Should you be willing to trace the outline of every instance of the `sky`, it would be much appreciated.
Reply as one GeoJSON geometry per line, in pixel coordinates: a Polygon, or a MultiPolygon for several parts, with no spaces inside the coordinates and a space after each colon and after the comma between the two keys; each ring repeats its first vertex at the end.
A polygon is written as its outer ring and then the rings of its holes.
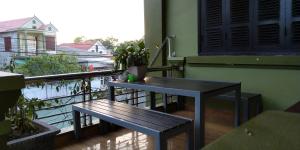
{"type": "Polygon", "coordinates": [[[80,36],[84,36],[88,39],[99,38],[104,38],[112,36],[122,41],[139,39],[144,36],[144,7],[143,0],[1,0],[0,21],[30,17],[36,15],[43,23],[47,24],[51,22],[59,31],[57,34],[57,44],[69,42],[73,42],[74,38],[80,36]]]}

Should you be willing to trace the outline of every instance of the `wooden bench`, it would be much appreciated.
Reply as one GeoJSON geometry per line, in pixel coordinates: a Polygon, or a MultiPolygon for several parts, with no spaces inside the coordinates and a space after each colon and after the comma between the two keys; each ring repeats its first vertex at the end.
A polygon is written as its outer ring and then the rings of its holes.
{"type": "MultiPolygon", "coordinates": [[[[250,118],[262,112],[263,108],[262,99],[260,94],[242,92],[241,95],[241,103],[242,107],[243,119],[245,121],[249,120],[250,118]],[[253,111],[254,109],[254,113],[253,111]]],[[[230,101],[234,102],[235,100],[235,94],[231,92],[229,93],[214,97],[213,99],[218,100],[230,101]]],[[[178,96],[177,101],[177,108],[182,109],[184,108],[184,99],[182,96],[178,96]]],[[[165,111],[167,110],[167,106],[168,104],[166,101],[167,98],[163,98],[164,102],[165,111]]]]}
{"type": "MultiPolygon", "coordinates": [[[[253,93],[249,93],[243,92],[241,94],[241,103],[242,107],[243,119],[244,121],[248,121],[252,116],[256,116],[258,114],[262,112],[263,108],[262,99],[260,94],[253,93]],[[256,111],[252,113],[253,110],[255,110],[256,111]]],[[[215,98],[222,100],[226,100],[234,102],[235,98],[234,100],[235,96],[234,93],[226,93],[228,94],[218,96],[215,98]]]]}
{"type": "Polygon", "coordinates": [[[97,100],[78,104],[72,106],[74,123],[74,129],[76,138],[79,139],[80,137],[81,124],[80,121],[80,113],[87,114],[101,119],[102,127],[107,127],[107,124],[110,123],[126,128],[140,132],[155,137],[155,146],[157,150],[167,150],[167,139],[178,134],[186,132],[187,142],[186,149],[193,149],[194,143],[194,138],[192,120],[155,111],[138,108],[130,105],[118,102],[107,100],[97,100]]]}

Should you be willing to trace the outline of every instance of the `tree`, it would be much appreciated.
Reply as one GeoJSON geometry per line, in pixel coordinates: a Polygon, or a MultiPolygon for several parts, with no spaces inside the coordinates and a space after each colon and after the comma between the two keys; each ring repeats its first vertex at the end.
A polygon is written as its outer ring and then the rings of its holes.
{"type": "Polygon", "coordinates": [[[75,72],[80,72],[81,68],[77,61],[77,58],[73,56],[63,55],[42,55],[40,56],[32,57],[27,60],[25,64],[16,67],[15,72],[23,74],[26,76],[37,76],[46,75],[59,74],[75,72]]]}
{"type": "Polygon", "coordinates": [[[101,38],[96,40],[99,40],[104,47],[108,49],[113,50],[115,48],[118,41],[119,40],[113,37],[108,37],[104,39],[101,38]]]}
{"type": "Polygon", "coordinates": [[[82,42],[86,39],[85,36],[78,36],[80,37],[76,37],[74,40],[74,43],[78,43],[82,42]]]}

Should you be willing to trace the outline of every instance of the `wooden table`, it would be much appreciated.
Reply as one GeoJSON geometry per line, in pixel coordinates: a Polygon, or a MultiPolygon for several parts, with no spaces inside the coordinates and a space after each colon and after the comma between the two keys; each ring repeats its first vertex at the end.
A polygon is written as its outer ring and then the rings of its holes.
{"type": "Polygon", "coordinates": [[[151,106],[149,107],[154,108],[155,106],[155,93],[160,93],[173,95],[193,97],[195,98],[195,122],[194,127],[195,135],[194,133],[195,139],[195,149],[201,149],[204,145],[204,103],[205,99],[232,91],[235,91],[235,125],[238,126],[240,125],[240,110],[241,88],[241,83],[218,82],[216,81],[206,81],[186,79],[157,77],[146,77],[143,81],[128,83],[129,82],[118,81],[108,82],[109,90],[109,99],[115,101],[115,87],[127,88],[131,89],[142,90],[150,92],[151,106]]]}

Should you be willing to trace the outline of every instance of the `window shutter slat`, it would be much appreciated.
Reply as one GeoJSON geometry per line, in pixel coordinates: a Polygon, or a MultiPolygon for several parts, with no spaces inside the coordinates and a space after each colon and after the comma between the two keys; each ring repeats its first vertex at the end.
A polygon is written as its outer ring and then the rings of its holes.
{"type": "Polygon", "coordinates": [[[300,0],[293,0],[292,5],[292,16],[295,17],[300,17],[300,0]]]}
{"type": "Polygon", "coordinates": [[[292,0],[291,9],[292,12],[291,13],[290,19],[287,19],[290,21],[287,23],[289,27],[290,25],[291,31],[290,41],[290,48],[296,52],[300,52],[300,0],[292,0]]]}
{"type": "Polygon", "coordinates": [[[222,0],[207,0],[207,9],[206,7],[207,13],[207,26],[218,26],[222,25],[222,0]]]}
{"type": "Polygon", "coordinates": [[[277,51],[284,48],[282,46],[284,41],[281,40],[282,32],[282,28],[284,25],[284,19],[280,19],[280,0],[257,0],[256,15],[257,15],[256,34],[256,49],[258,52],[268,50],[267,52],[277,51]]]}
{"type": "Polygon", "coordinates": [[[292,34],[293,32],[292,37],[292,43],[295,45],[299,45],[300,43],[300,21],[296,21],[298,22],[293,22],[292,27],[292,34]]]}
{"type": "Polygon", "coordinates": [[[250,34],[249,35],[250,26],[249,21],[250,23],[250,14],[249,9],[250,5],[249,0],[230,0],[228,4],[230,5],[230,13],[229,20],[230,18],[229,31],[229,40],[228,42],[230,43],[229,47],[229,51],[245,51],[249,50],[250,34]]]}
{"type": "Polygon", "coordinates": [[[259,21],[261,21],[273,19],[278,19],[280,14],[280,0],[259,0],[258,7],[258,17],[259,21]]]}
{"type": "Polygon", "coordinates": [[[220,50],[224,50],[224,26],[224,13],[223,15],[224,10],[224,6],[223,4],[224,0],[204,0],[206,1],[201,1],[203,2],[202,9],[204,10],[202,16],[202,27],[203,40],[201,46],[201,48],[202,52],[206,53],[215,52],[220,50]]]}

